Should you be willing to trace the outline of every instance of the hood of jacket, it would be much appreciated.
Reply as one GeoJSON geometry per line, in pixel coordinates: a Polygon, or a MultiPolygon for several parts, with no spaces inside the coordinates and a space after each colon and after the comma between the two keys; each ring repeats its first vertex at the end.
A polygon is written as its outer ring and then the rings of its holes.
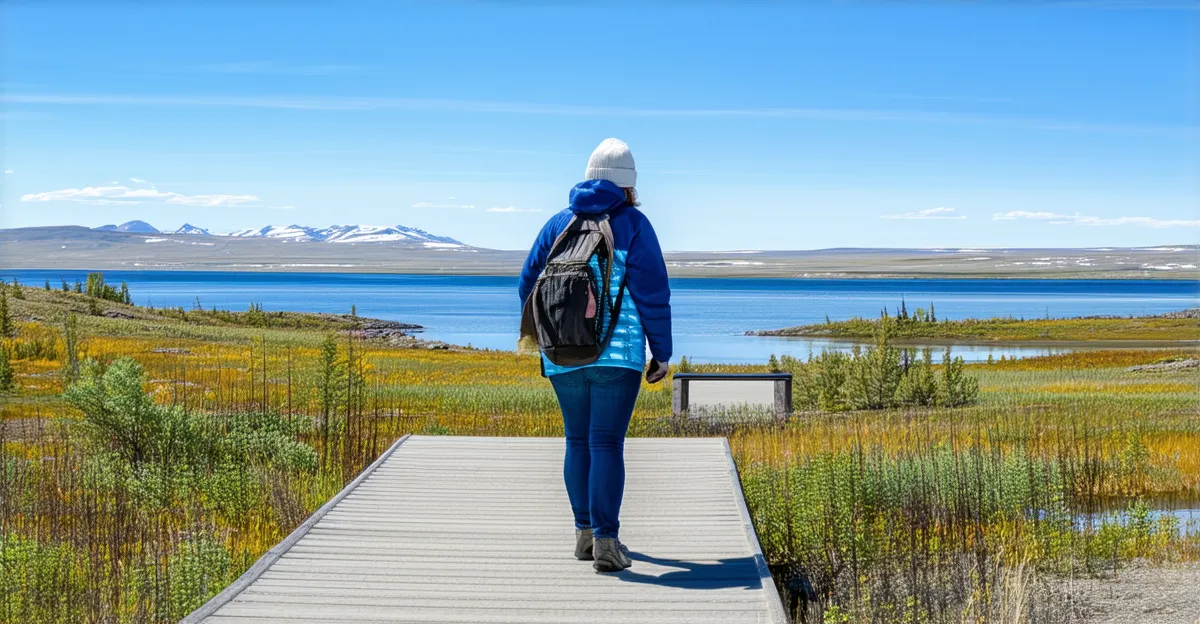
{"type": "Polygon", "coordinates": [[[575,185],[570,192],[570,201],[569,210],[578,215],[591,215],[609,213],[627,204],[624,190],[612,182],[605,180],[588,180],[575,185]]]}

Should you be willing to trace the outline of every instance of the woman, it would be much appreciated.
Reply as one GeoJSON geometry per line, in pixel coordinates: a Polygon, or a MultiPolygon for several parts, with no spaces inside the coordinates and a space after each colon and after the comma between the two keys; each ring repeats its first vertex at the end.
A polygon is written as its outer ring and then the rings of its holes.
{"type": "Polygon", "coordinates": [[[550,219],[542,229],[526,260],[519,284],[519,296],[525,304],[546,264],[553,244],[575,215],[607,215],[613,236],[613,260],[610,295],[612,306],[622,303],[610,341],[596,361],[584,366],[571,367],[557,366],[543,355],[543,368],[552,383],[563,414],[566,438],[564,477],[576,527],[576,558],[594,561],[595,570],[615,573],[631,566],[627,549],[618,541],[619,515],[625,478],[623,455],[624,439],[640,387],[642,368],[649,383],[656,383],[666,376],[672,351],[670,295],[665,264],[653,227],[637,206],[635,162],[629,149],[624,142],[610,138],[602,142],[590,156],[584,180],[570,191],[570,206],[550,219]],[[652,360],[645,362],[647,341],[652,360]]]}

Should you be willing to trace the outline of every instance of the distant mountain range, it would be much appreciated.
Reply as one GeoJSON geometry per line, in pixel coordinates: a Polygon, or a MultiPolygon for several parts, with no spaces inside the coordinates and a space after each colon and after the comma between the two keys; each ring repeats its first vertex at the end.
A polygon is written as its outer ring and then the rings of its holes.
{"type": "Polygon", "coordinates": [[[357,225],[334,225],[324,228],[295,225],[282,226],[274,225],[235,231],[227,234],[214,234],[210,230],[186,223],[174,231],[162,231],[143,221],[136,220],[116,225],[105,225],[93,229],[100,231],[112,231],[143,234],[158,234],[277,239],[287,241],[304,242],[355,243],[385,243],[389,242],[420,243],[430,247],[465,247],[463,243],[449,237],[435,235],[422,230],[401,225],[389,226],[357,225]]]}
{"type": "MultiPolygon", "coordinates": [[[[265,227],[218,235],[189,223],[173,231],[161,231],[142,220],[96,228],[77,226],[42,226],[0,229],[0,268],[121,270],[272,271],[465,275],[518,275],[526,258],[527,250],[497,250],[465,245],[454,239],[403,226],[346,225],[315,228],[297,225],[265,227]]],[[[1063,248],[984,248],[895,249],[847,248],[808,250],[668,251],[664,256],[671,277],[773,277],[830,279],[910,277],[933,278],[1101,278],[1200,280],[1200,245],[1185,244],[1147,247],[1063,248]]]]}
{"type": "Polygon", "coordinates": [[[117,225],[104,225],[93,229],[100,231],[114,231],[134,233],[154,234],[161,233],[158,229],[148,223],[138,220],[133,220],[117,225]]]}

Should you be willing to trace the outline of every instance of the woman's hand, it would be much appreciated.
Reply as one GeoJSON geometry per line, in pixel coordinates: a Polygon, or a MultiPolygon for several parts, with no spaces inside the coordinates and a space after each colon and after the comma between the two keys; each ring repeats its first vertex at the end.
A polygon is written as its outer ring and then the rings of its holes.
{"type": "Polygon", "coordinates": [[[669,371],[669,366],[655,359],[651,359],[646,371],[645,377],[647,382],[651,384],[655,384],[665,378],[669,371]]]}

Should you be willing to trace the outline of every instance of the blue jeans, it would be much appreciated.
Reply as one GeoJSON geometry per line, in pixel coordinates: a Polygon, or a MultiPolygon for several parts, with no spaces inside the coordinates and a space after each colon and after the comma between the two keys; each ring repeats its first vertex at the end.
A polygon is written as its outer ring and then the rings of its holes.
{"type": "Polygon", "coordinates": [[[620,526],[618,518],[622,500],[625,474],[623,452],[625,436],[640,388],[641,372],[630,368],[592,366],[550,376],[563,414],[566,439],[564,478],[577,529],[592,528],[595,537],[616,538],[620,526]]]}

